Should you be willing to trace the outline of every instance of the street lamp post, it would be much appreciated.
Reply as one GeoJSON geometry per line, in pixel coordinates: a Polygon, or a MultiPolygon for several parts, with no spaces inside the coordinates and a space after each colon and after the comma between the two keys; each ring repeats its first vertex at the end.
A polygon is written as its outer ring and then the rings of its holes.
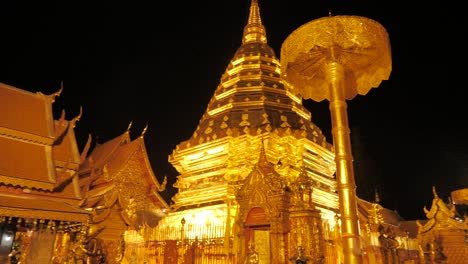
{"type": "Polygon", "coordinates": [[[281,64],[284,79],[292,85],[295,93],[305,99],[311,99],[319,102],[325,99],[329,100],[329,107],[331,115],[333,142],[335,150],[335,159],[341,217],[342,221],[341,230],[343,243],[344,263],[349,264],[362,263],[362,258],[357,211],[356,188],[353,171],[350,134],[348,121],[346,100],[350,100],[358,94],[365,95],[371,88],[379,86],[382,80],[387,80],[391,71],[391,61],[390,46],[387,33],[379,23],[367,18],[356,16],[330,16],[317,19],[303,25],[291,33],[283,43],[281,50],[281,64]]]}

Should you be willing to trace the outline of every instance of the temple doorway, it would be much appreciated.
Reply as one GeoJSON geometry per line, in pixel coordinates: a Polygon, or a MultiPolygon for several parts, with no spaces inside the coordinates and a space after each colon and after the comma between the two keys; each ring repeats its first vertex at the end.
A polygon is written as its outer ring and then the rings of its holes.
{"type": "Polygon", "coordinates": [[[255,249],[259,255],[259,263],[269,263],[270,261],[270,233],[268,229],[254,229],[253,232],[254,241],[255,249]]]}
{"type": "Polygon", "coordinates": [[[248,248],[248,243],[253,243],[255,250],[259,256],[259,263],[270,263],[270,225],[263,209],[259,207],[255,207],[250,210],[248,214],[247,220],[245,226],[246,238],[246,242],[245,247],[248,248]]]}

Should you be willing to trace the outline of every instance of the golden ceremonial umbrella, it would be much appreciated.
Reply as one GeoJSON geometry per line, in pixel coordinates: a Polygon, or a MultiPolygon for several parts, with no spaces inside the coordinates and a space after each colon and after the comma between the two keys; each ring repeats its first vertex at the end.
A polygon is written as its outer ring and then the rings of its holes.
{"type": "Polygon", "coordinates": [[[356,94],[365,95],[371,88],[378,87],[382,80],[388,80],[392,68],[390,46],[386,30],[378,23],[368,18],[356,16],[331,16],[317,19],[303,25],[293,31],[283,43],[281,49],[281,59],[282,71],[286,80],[293,84],[296,92],[305,99],[311,99],[319,102],[325,99],[329,99],[328,64],[335,61],[344,67],[345,99],[352,99],[356,94]]]}
{"type": "Polygon", "coordinates": [[[335,150],[335,158],[340,208],[344,263],[362,263],[362,255],[360,241],[354,178],[347,112],[346,100],[350,100],[358,94],[365,95],[371,88],[379,86],[382,80],[387,80],[391,71],[391,57],[390,46],[386,30],[378,23],[370,19],[356,16],[330,16],[311,21],[303,25],[291,33],[283,43],[281,49],[281,65],[284,79],[293,86],[293,92],[305,99],[311,99],[317,101],[328,99],[330,103],[329,109],[331,114],[333,142],[335,150]]]}

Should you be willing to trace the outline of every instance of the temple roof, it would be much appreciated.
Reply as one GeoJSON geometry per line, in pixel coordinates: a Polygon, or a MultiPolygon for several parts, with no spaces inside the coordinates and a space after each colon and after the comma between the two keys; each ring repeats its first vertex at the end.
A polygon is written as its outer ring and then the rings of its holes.
{"type": "Polygon", "coordinates": [[[88,213],[78,207],[81,200],[77,182],[73,181],[81,161],[74,132],[75,124],[79,117],[66,121],[64,112],[59,120],[54,120],[52,106],[56,96],[60,94],[61,90],[51,95],[45,95],[39,92],[33,93],[11,86],[0,83],[0,110],[2,114],[0,118],[0,167],[0,209],[6,215],[18,217],[81,221],[85,221],[88,213]]]}
{"type": "Polygon", "coordinates": [[[57,132],[58,137],[55,141],[53,147],[53,158],[57,166],[71,168],[77,170],[81,162],[80,157],[80,153],[77,144],[74,129],[76,121],[78,121],[78,118],[75,118],[70,121],[61,119],[62,120],[55,120],[54,125],[57,132]]]}
{"type": "Polygon", "coordinates": [[[33,93],[11,86],[0,83],[0,110],[3,114],[0,119],[0,163],[0,184],[25,187],[30,189],[51,191],[70,178],[73,172],[77,170],[80,163],[79,153],[74,132],[75,124],[79,117],[66,121],[64,112],[59,120],[54,120],[52,106],[56,96],[60,94],[61,90],[51,95],[45,95],[39,92],[33,93]]]}
{"type": "Polygon", "coordinates": [[[80,173],[89,172],[93,166],[97,168],[104,165],[112,156],[119,148],[120,146],[129,142],[130,140],[129,133],[127,130],[126,132],[104,143],[96,145],[88,158],[84,160],[80,168],[80,173]]]}
{"type": "Polygon", "coordinates": [[[49,95],[45,95],[39,92],[35,93],[28,92],[6,84],[0,83],[0,112],[3,113],[0,122],[0,134],[4,135],[6,134],[16,138],[20,138],[25,140],[51,144],[53,142],[55,133],[53,121],[52,104],[57,94],[49,95]]]}
{"type": "Polygon", "coordinates": [[[238,49],[230,62],[221,78],[220,83],[216,89],[198,126],[190,139],[179,144],[178,148],[188,148],[192,146],[202,144],[209,141],[231,136],[235,137],[247,134],[255,135],[273,131],[290,134],[298,138],[307,138],[321,145],[328,145],[320,129],[311,122],[311,114],[302,104],[301,99],[290,93],[290,86],[281,77],[280,63],[273,49],[268,45],[265,28],[262,24],[258,2],[254,0],[251,3],[249,16],[242,38],[242,44],[238,49]]]}
{"type": "Polygon", "coordinates": [[[87,197],[89,203],[86,206],[93,204],[99,200],[98,197],[123,188],[127,185],[130,191],[132,184],[136,184],[145,190],[156,206],[163,208],[169,208],[164,199],[157,193],[164,188],[157,180],[155,176],[148,158],[143,135],[131,141],[128,130],[119,136],[95,147],[88,158],[84,161],[79,173],[81,176],[82,185],[90,184],[90,188],[87,197]],[[98,175],[93,175],[95,170],[98,175]],[[82,177],[87,174],[89,177],[82,177]]]}
{"type": "Polygon", "coordinates": [[[373,208],[376,204],[378,207],[378,213],[383,223],[390,224],[396,226],[398,226],[404,219],[395,211],[385,208],[380,205],[379,204],[370,202],[362,199],[358,199],[357,202],[358,207],[358,211],[365,217],[367,218],[372,217],[372,214],[373,208]]]}

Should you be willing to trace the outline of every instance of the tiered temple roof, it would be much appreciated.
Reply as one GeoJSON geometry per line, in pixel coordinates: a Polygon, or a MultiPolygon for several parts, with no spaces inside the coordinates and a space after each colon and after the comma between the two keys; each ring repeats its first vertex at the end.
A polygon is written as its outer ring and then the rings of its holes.
{"type": "MultiPolygon", "coordinates": [[[[102,144],[97,145],[83,163],[79,171],[82,194],[85,199],[82,207],[92,210],[91,224],[101,225],[102,222],[109,222],[110,218],[115,217],[120,220],[120,230],[107,230],[107,236],[118,238],[121,233],[126,230],[126,225],[138,230],[143,223],[150,224],[158,220],[169,207],[166,201],[158,194],[165,189],[165,181],[161,184],[157,181],[147,155],[143,134],[134,140],[130,140],[129,129],[122,134],[102,144]]],[[[109,224],[116,224],[115,219],[111,219],[114,223],[109,224]]]]}
{"type": "Polygon", "coordinates": [[[60,95],[61,90],[51,95],[45,95],[39,92],[33,93],[22,90],[15,87],[0,83],[0,110],[2,114],[0,120],[0,179],[0,209],[1,215],[6,216],[32,219],[36,218],[85,222],[89,213],[79,208],[81,197],[79,191],[76,172],[80,163],[80,157],[74,133],[75,124],[81,116],[66,121],[64,112],[59,120],[54,120],[52,106],[56,97],[60,95]]]}

